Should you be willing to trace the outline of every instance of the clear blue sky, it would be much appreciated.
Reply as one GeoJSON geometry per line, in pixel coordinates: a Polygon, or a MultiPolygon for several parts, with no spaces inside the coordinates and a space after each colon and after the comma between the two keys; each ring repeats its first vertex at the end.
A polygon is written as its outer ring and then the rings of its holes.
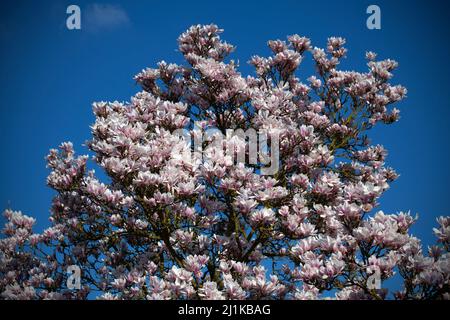
{"type": "MultiPolygon", "coordinates": [[[[48,225],[49,209],[53,192],[44,184],[48,173],[44,159],[49,149],[69,140],[73,142],[78,153],[87,153],[83,144],[90,136],[89,125],[93,123],[91,102],[102,100],[127,100],[140,89],[131,78],[143,68],[155,65],[158,61],[181,62],[181,54],[176,51],[178,35],[193,24],[215,23],[226,30],[222,37],[238,47],[233,57],[241,62],[243,74],[253,71],[246,64],[252,54],[267,54],[266,41],[296,33],[310,37],[316,46],[324,46],[328,36],[341,36],[347,38],[348,58],[342,66],[359,70],[365,69],[364,54],[366,50],[378,51],[380,58],[393,58],[401,63],[393,82],[404,84],[408,89],[408,98],[400,104],[402,117],[399,123],[372,131],[373,142],[383,144],[389,151],[388,163],[402,175],[382,197],[380,209],[390,213],[408,209],[421,216],[413,231],[428,244],[433,241],[432,230],[437,215],[450,215],[450,200],[449,191],[450,169],[447,163],[449,154],[450,86],[449,7],[446,1],[250,1],[124,1],[75,1],[0,1],[0,117],[1,161],[0,208],[13,207],[38,218],[38,232],[48,225]],[[82,30],[70,31],[65,28],[66,9],[69,4],[79,4],[82,14],[82,30]],[[382,30],[366,29],[366,7],[374,3],[381,7],[382,30]],[[106,8],[107,14],[100,14],[97,8],[106,8]]],[[[300,75],[305,79],[311,74],[300,69],[300,75]]]]}

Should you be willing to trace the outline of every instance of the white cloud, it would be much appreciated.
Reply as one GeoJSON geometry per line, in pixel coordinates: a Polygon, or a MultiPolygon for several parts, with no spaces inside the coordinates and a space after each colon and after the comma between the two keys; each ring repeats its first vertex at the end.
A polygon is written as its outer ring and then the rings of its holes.
{"type": "Polygon", "coordinates": [[[128,25],[130,21],[128,16],[126,12],[119,5],[109,4],[102,4],[94,3],[89,5],[81,12],[82,20],[82,29],[86,29],[88,31],[97,32],[101,31],[114,29],[122,27],[128,25]]]}

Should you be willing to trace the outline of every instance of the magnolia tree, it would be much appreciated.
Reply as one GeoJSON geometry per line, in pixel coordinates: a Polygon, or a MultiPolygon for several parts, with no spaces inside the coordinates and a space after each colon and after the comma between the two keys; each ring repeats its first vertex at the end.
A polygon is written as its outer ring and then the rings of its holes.
{"type": "Polygon", "coordinates": [[[342,71],[337,68],[346,51],[343,38],[329,38],[325,49],[313,47],[308,38],[292,35],[285,41],[276,40],[267,42],[273,54],[267,58],[255,56],[249,61],[256,69],[255,76],[242,77],[235,61],[226,59],[235,47],[219,39],[220,30],[216,25],[192,26],[178,38],[179,50],[187,61],[184,66],[162,62],[154,69],[145,69],[134,78],[143,88],[127,103],[93,103],[96,119],[88,145],[95,163],[105,171],[109,179],[102,183],[87,166],[88,156],[76,156],[71,143],[64,143],[48,155],[48,185],[57,192],[51,207],[51,227],[38,235],[31,231],[36,220],[17,211],[5,210],[7,220],[0,246],[0,293],[4,299],[82,299],[86,298],[119,299],[316,299],[325,298],[348,299],[450,299],[450,217],[439,217],[436,230],[437,244],[424,252],[420,241],[407,231],[417,219],[408,213],[388,214],[376,210],[380,196],[398,176],[394,170],[384,166],[387,151],[380,145],[372,145],[365,133],[375,125],[395,123],[400,113],[393,106],[405,97],[406,88],[389,83],[397,63],[392,60],[377,60],[375,53],[367,52],[368,72],[342,71]],[[295,74],[304,56],[312,56],[316,71],[304,84],[295,74]],[[388,292],[383,283],[394,275],[404,280],[398,291],[388,292]]]}

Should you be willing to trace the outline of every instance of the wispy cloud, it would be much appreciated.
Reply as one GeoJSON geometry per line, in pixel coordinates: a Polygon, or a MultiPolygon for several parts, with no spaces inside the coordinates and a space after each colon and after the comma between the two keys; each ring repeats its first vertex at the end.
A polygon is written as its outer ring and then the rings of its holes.
{"type": "Polygon", "coordinates": [[[93,32],[97,32],[110,30],[120,28],[126,26],[130,23],[129,17],[124,9],[118,5],[112,4],[102,4],[94,3],[88,5],[86,9],[82,10],[82,29],[93,32]]]}

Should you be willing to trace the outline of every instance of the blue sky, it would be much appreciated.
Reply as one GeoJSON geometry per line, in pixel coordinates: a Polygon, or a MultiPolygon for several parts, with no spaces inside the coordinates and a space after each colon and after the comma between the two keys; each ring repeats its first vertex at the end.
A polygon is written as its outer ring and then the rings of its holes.
{"type": "MultiPolygon", "coordinates": [[[[91,110],[92,101],[109,100],[126,101],[140,89],[131,78],[145,67],[155,66],[159,60],[181,63],[181,54],[176,51],[178,35],[193,24],[215,23],[225,30],[223,38],[238,47],[232,58],[239,60],[245,75],[253,71],[246,63],[253,54],[267,55],[266,41],[297,33],[311,38],[314,45],[324,46],[328,36],[341,36],[347,39],[348,57],[342,67],[365,71],[364,53],[367,49],[377,52],[380,58],[394,58],[401,63],[393,81],[408,87],[408,98],[399,105],[402,117],[400,122],[391,126],[383,126],[371,132],[372,142],[383,144],[389,151],[388,164],[402,174],[380,200],[380,209],[390,213],[410,210],[421,215],[412,232],[429,244],[433,241],[432,231],[437,215],[449,215],[449,190],[450,170],[447,163],[449,154],[450,84],[449,6],[443,1],[248,1],[123,1],[74,1],[2,1],[0,5],[0,141],[2,150],[0,160],[0,207],[17,209],[38,218],[38,232],[48,225],[49,208],[54,192],[44,184],[48,173],[44,158],[50,149],[70,139],[79,153],[87,153],[83,143],[90,138],[89,126],[94,120],[91,110]],[[81,30],[67,30],[66,25],[66,7],[76,3],[82,10],[81,30]],[[375,3],[381,7],[382,30],[366,29],[366,7],[375,3]]],[[[307,64],[298,74],[305,80],[312,73],[307,64]]]]}

